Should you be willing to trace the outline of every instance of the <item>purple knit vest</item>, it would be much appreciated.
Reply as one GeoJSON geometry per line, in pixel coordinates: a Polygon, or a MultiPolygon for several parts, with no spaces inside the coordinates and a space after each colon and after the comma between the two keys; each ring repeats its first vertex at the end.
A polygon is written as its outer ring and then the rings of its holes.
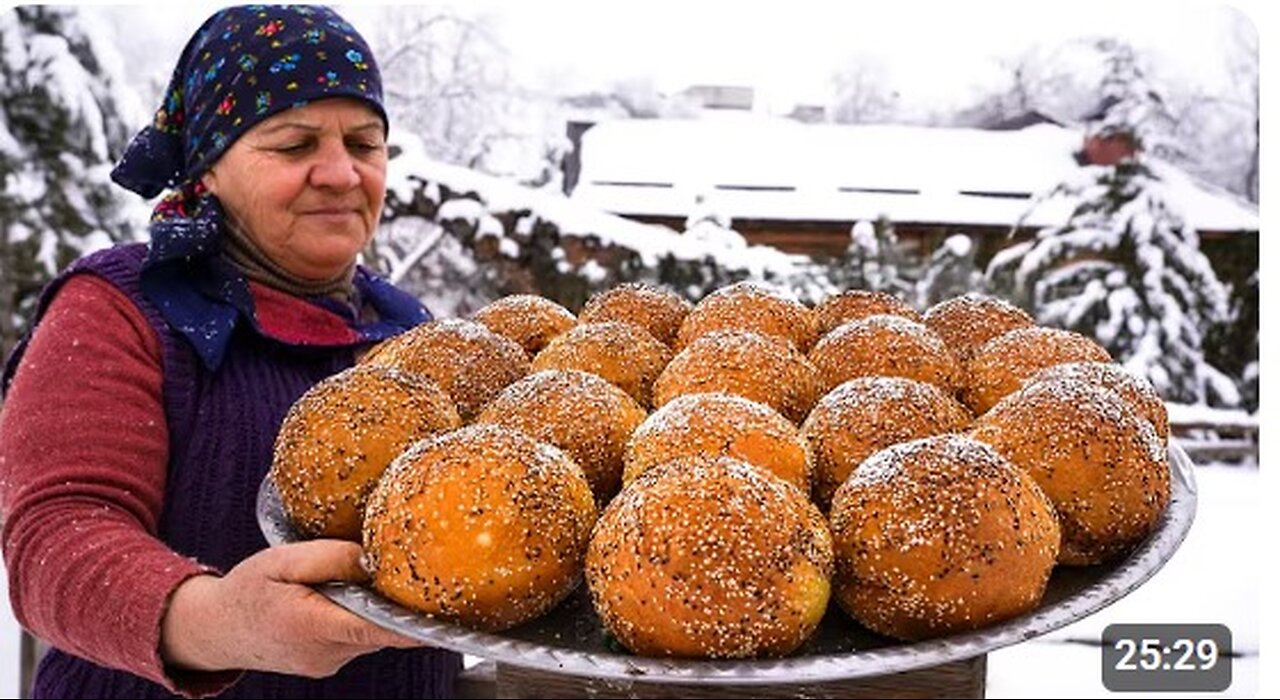
{"type": "MultiPolygon", "coordinates": [[[[142,310],[161,343],[163,357],[165,410],[170,432],[170,457],[164,507],[159,523],[159,537],[177,552],[225,571],[267,545],[255,521],[256,492],[270,465],[275,437],[282,419],[293,402],[318,381],[353,364],[352,348],[331,349],[297,348],[257,335],[246,322],[238,325],[219,372],[209,372],[183,338],[172,330],[139,289],[139,275],[147,250],[143,244],[132,244],[105,250],[77,261],[47,288],[42,297],[37,320],[60,285],[73,273],[96,274],[121,290],[142,310]]],[[[250,672],[218,698],[451,698],[462,658],[456,653],[433,649],[386,650],[355,659],[330,678],[315,680],[272,673],[250,672]]],[[[33,697],[162,698],[176,697],[159,685],[129,673],[106,668],[54,648],[40,661],[33,697]]],[[[22,348],[10,359],[15,368],[22,348]]]]}

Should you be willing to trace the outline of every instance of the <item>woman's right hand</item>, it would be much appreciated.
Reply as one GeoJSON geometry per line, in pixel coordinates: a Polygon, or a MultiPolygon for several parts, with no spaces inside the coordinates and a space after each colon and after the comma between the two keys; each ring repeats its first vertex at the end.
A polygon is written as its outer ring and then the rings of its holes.
{"type": "Polygon", "coordinates": [[[353,658],[386,647],[409,648],[424,644],[376,626],[337,606],[308,585],[330,581],[366,582],[367,575],[359,564],[361,549],[356,543],[336,540],[314,540],[265,549],[248,558],[221,577],[206,575],[191,577],[175,588],[161,626],[161,655],[167,664],[188,669],[209,671],[235,669],[270,671],[317,678],[331,675],[353,658]]]}

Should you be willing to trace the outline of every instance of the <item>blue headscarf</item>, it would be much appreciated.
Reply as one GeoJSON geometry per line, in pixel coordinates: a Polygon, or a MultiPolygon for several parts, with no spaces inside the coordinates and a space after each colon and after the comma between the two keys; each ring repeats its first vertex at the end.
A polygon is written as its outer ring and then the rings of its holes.
{"type": "MultiPolygon", "coordinates": [[[[325,98],[346,97],[363,101],[387,123],[379,70],[368,44],[348,22],[328,7],[301,5],[252,5],[225,8],[210,16],[190,39],[182,53],[152,124],[135,136],[111,174],[113,181],[149,199],[169,188],[173,190],[155,206],[149,228],[151,243],[141,280],[142,290],[176,330],[188,337],[208,366],[218,366],[238,317],[254,318],[252,300],[243,277],[218,257],[224,222],[222,206],[199,180],[239,137],[271,115],[325,98]]],[[[430,317],[415,300],[368,273],[356,274],[357,289],[383,313],[380,324],[359,330],[363,338],[376,341],[430,317]]]]}
{"type": "Polygon", "coordinates": [[[379,71],[367,43],[352,26],[328,7],[297,5],[251,5],[222,9],[210,17],[195,33],[183,51],[152,124],[137,135],[111,175],[117,183],[148,198],[196,180],[248,129],[278,112],[329,97],[345,96],[363,100],[387,123],[379,71]]]}

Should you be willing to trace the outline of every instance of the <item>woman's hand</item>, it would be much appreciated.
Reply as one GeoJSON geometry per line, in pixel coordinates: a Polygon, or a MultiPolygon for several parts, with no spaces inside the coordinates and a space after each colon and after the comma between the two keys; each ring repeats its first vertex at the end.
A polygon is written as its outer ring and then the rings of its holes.
{"type": "Polygon", "coordinates": [[[246,669],[278,672],[319,678],[331,675],[353,658],[386,647],[411,648],[424,644],[374,625],[337,606],[307,585],[329,581],[365,581],[368,577],[359,564],[361,549],[356,543],[334,540],[316,540],[269,548],[246,559],[222,577],[198,576],[185,580],[173,593],[161,626],[161,655],[168,664],[194,670],[246,669]]]}

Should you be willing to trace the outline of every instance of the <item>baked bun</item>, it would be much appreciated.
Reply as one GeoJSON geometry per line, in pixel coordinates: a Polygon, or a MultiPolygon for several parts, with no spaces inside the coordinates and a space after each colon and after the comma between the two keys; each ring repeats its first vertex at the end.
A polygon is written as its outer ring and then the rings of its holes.
{"type": "Polygon", "coordinates": [[[1012,330],[1035,326],[1035,320],[1025,311],[1004,300],[976,293],[970,293],[940,302],[929,308],[923,316],[923,322],[942,339],[958,361],[963,362],[972,356],[976,350],[991,339],[1012,330]]]}
{"type": "Polygon", "coordinates": [[[977,416],[985,413],[1001,399],[1020,388],[1026,380],[1040,370],[1055,365],[1081,361],[1110,362],[1111,358],[1107,350],[1090,338],[1072,331],[1045,327],[1032,327],[1013,330],[996,337],[986,343],[965,363],[960,398],[977,416]]]}
{"type": "Polygon", "coordinates": [[[451,398],[431,380],[382,366],[356,366],[320,381],[298,399],[287,412],[275,441],[271,475],[290,521],[305,537],[330,537],[360,542],[363,512],[368,495],[394,458],[415,441],[457,428],[462,424],[451,398]]]}
{"type": "Polygon", "coordinates": [[[536,439],[559,447],[582,468],[599,505],[606,503],[619,490],[623,468],[623,458],[628,439],[634,430],[647,417],[644,409],[625,392],[596,375],[572,370],[546,370],[532,374],[509,386],[484,408],[477,418],[476,423],[490,423],[518,430],[536,439]]]}
{"type": "Polygon", "coordinates": [[[802,421],[817,398],[819,389],[816,372],[812,364],[787,341],[747,331],[712,331],[699,337],[672,359],[654,383],[654,406],[659,407],[682,395],[698,393],[720,392],[738,395],[770,406],[797,425],[802,421]]]}
{"type": "Polygon", "coordinates": [[[587,557],[586,576],[594,605],[605,627],[627,648],[638,655],[698,658],[782,656],[796,649],[817,627],[828,604],[832,556],[830,533],[820,513],[797,489],[767,472],[730,457],[679,458],[645,472],[619,494],[604,512],[593,534],[587,557]]]}
{"type": "Polygon", "coordinates": [[[373,364],[392,367],[431,378],[452,397],[464,422],[471,420],[483,406],[503,389],[529,372],[529,360],[523,350],[513,341],[495,333],[479,323],[458,319],[443,319],[422,324],[376,347],[361,360],[362,364],[373,364]]]}
{"type": "Polygon", "coordinates": [[[802,426],[801,433],[808,443],[814,459],[814,501],[824,510],[828,509],[837,489],[862,462],[875,452],[897,443],[966,429],[972,420],[970,412],[952,396],[936,386],[900,377],[875,376],[857,378],[841,384],[820,399],[802,426]]]}
{"type": "Polygon", "coordinates": [[[534,371],[553,369],[582,371],[597,375],[622,389],[646,409],[652,405],[652,389],[654,381],[670,359],[672,351],[642,328],[630,323],[606,322],[602,323],[583,323],[554,339],[533,360],[532,367],[534,371]]]}
{"type": "Polygon", "coordinates": [[[489,424],[471,426],[418,443],[394,462],[371,496],[365,516],[364,551],[375,590],[393,601],[427,615],[483,630],[503,630],[544,614],[568,595],[578,582],[596,513],[592,491],[580,468],[560,450],[513,430],[489,424]]]}
{"type": "Polygon", "coordinates": [[[627,283],[593,295],[587,301],[579,315],[580,323],[591,323],[612,321],[633,323],[642,327],[658,340],[669,346],[674,344],[680,327],[692,307],[688,301],[671,291],[643,283],[627,283]]]}
{"type": "Polygon", "coordinates": [[[536,295],[520,294],[507,296],[494,301],[474,313],[473,320],[483,325],[493,332],[512,340],[521,346],[531,358],[555,337],[575,326],[578,321],[570,311],[554,301],[536,295]]]}
{"type": "Polygon", "coordinates": [[[681,396],[665,404],[641,423],[626,445],[623,481],[627,485],[645,471],[676,458],[700,455],[733,457],[766,470],[797,487],[807,497],[810,489],[811,459],[808,446],[794,425],[771,407],[742,397],[723,393],[702,393],[681,396]]]}
{"type": "Polygon", "coordinates": [[[824,392],[850,379],[866,376],[898,376],[935,385],[948,392],[953,392],[960,375],[960,368],[940,338],[922,324],[894,315],[874,315],[843,324],[821,338],[809,353],[809,359],[816,368],[824,392]]]}
{"type": "Polygon", "coordinates": [[[906,302],[886,292],[850,289],[839,294],[828,297],[814,307],[814,314],[817,321],[819,336],[825,335],[844,323],[858,320],[875,315],[894,315],[903,317],[919,323],[924,321],[920,313],[906,302]]]}
{"type": "Polygon", "coordinates": [[[718,289],[704,298],[691,310],[679,329],[675,348],[679,351],[709,332],[727,330],[750,331],[788,341],[802,352],[807,352],[818,336],[817,322],[811,309],[764,287],[748,282],[741,282],[718,289]]]}
{"type": "Polygon", "coordinates": [[[1170,475],[1166,451],[1150,423],[1141,417],[1114,392],[1078,380],[1064,379],[1036,382],[1011,395],[975,421],[972,438],[988,443],[1005,458],[1027,471],[1051,499],[1061,518],[1063,539],[1059,563],[1074,565],[1095,564],[1117,559],[1148,536],[1155,527],[1170,497],[1170,475]]]}
{"type": "Polygon", "coordinates": [[[1058,379],[1075,379],[1116,392],[1142,417],[1151,423],[1161,441],[1167,444],[1169,433],[1169,420],[1166,406],[1150,382],[1145,378],[1134,375],[1118,364],[1107,362],[1078,362],[1052,366],[1036,373],[1028,380],[1027,384],[1058,379]]]}
{"type": "Polygon", "coordinates": [[[846,612],[873,631],[904,640],[919,640],[985,627],[1037,608],[1058,554],[1060,530],[1052,505],[1031,477],[985,445],[960,435],[948,434],[902,443],[873,454],[838,490],[832,504],[831,520],[837,563],[834,585],[837,601],[846,612]]]}

